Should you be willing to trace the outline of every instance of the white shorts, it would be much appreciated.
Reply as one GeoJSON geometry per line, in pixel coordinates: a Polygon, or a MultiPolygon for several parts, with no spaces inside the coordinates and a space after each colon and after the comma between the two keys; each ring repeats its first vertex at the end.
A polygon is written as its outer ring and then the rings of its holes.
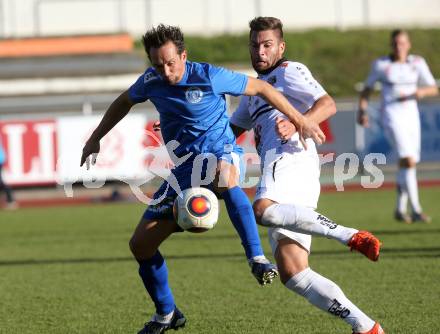
{"type": "Polygon", "coordinates": [[[421,138],[421,127],[418,112],[416,116],[405,119],[395,120],[388,122],[384,125],[385,133],[388,138],[397,152],[399,158],[412,157],[416,162],[420,162],[421,138]]]}
{"type": "MultiPolygon", "coordinates": [[[[319,156],[315,153],[311,154],[306,152],[298,154],[282,154],[279,159],[267,165],[264,169],[258,185],[255,200],[266,198],[281,204],[294,204],[316,209],[320,193],[320,184],[319,180],[320,170],[319,156]]],[[[299,243],[305,249],[310,253],[311,241],[311,235],[294,232],[280,228],[269,228],[269,241],[274,255],[278,244],[278,240],[285,238],[289,238],[299,243]]]]}

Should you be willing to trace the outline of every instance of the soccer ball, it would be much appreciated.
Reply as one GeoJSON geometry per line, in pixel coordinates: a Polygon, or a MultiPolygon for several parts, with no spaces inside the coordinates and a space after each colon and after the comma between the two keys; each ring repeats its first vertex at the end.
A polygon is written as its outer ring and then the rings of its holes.
{"type": "Polygon", "coordinates": [[[174,202],[174,215],[179,226],[184,230],[196,233],[204,232],[213,228],[217,222],[219,212],[217,196],[211,190],[204,188],[196,187],[194,188],[189,188],[183,191],[180,196],[177,197],[174,202]]]}

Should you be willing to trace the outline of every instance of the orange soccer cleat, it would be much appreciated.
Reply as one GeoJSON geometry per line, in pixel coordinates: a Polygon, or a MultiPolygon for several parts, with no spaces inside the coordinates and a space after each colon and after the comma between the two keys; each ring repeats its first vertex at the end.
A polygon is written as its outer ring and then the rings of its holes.
{"type": "Polygon", "coordinates": [[[357,333],[353,332],[353,334],[386,334],[379,323],[376,323],[371,330],[370,330],[366,332],[361,333],[357,333]]]}
{"type": "Polygon", "coordinates": [[[347,245],[350,247],[350,250],[356,250],[363,254],[371,260],[374,261],[378,261],[381,243],[374,235],[369,232],[365,231],[360,231],[355,233],[347,245]]]}

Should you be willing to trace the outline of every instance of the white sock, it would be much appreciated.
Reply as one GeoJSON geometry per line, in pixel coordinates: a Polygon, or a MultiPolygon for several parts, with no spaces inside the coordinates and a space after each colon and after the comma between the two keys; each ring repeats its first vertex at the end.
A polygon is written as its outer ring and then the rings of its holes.
{"type": "Polygon", "coordinates": [[[408,192],[406,182],[406,169],[402,168],[401,167],[398,171],[397,176],[397,194],[398,192],[397,199],[396,208],[398,212],[402,213],[406,213],[407,212],[408,192]]]}
{"type": "Polygon", "coordinates": [[[304,297],[312,304],[320,309],[333,315],[339,317],[352,326],[354,332],[364,332],[368,331],[374,326],[375,322],[365,314],[346,297],[338,285],[315,272],[310,268],[306,268],[303,272],[298,273],[285,283],[286,287],[304,297]]]}
{"type": "Polygon", "coordinates": [[[414,167],[412,168],[407,168],[406,171],[406,183],[408,191],[409,199],[412,209],[413,213],[421,213],[422,209],[419,200],[418,189],[416,172],[416,168],[414,167]]]}
{"type": "Polygon", "coordinates": [[[155,321],[161,323],[166,324],[170,323],[172,318],[174,314],[174,310],[168,314],[162,315],[155,313],[152,318],[152,321],[155,321]]]}
{"type": "Polygon", "coordinates": [[[287,204],[274,204],[265,209],[261,220],[263,225],[273,227],[281,227],[293,231],[313,235],[324,236],[328,238],[335,239],[345,245],[349,242],[351,238],[359,230],[338,225],[328,218],[309,208],[297,205],[287,204]]]}

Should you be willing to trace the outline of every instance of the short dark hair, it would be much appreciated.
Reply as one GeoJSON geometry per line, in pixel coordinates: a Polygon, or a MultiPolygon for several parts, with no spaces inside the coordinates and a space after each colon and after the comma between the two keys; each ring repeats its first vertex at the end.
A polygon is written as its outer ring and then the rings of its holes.
{"type": "Polygon", "coordinates": [[[394,29],[391,33],[390,38],[391,36],[391,40],[393,43],[395,39],[398,35],[402,34],[404,34],[408,35],[408,32],[406,30],[402,29],[394,29]]]}
{"type": "Polygon", "coordinates": [[[168,42],[172,42],[176,47],[179,55],[185,50],[184,40],[184,36],[180,28],[176,26],[172,26],[160,24],[156,27],[154,27],[146,32],[142,37],[142,42],[144,46],[145,51],[150,59],[150,48],[159,48],[168,42]]]}
{"type": "Polygon", "coordinates": [[[259,16],[261,17],[256,17],[252,20],[249,23],[250,31],[250,35],[253,31],[260,32],[258,31],[274,30],[278,30],[280,39],[283,39],[283,25],[280,19],[273,17],[263,17],[259,16]]]}

